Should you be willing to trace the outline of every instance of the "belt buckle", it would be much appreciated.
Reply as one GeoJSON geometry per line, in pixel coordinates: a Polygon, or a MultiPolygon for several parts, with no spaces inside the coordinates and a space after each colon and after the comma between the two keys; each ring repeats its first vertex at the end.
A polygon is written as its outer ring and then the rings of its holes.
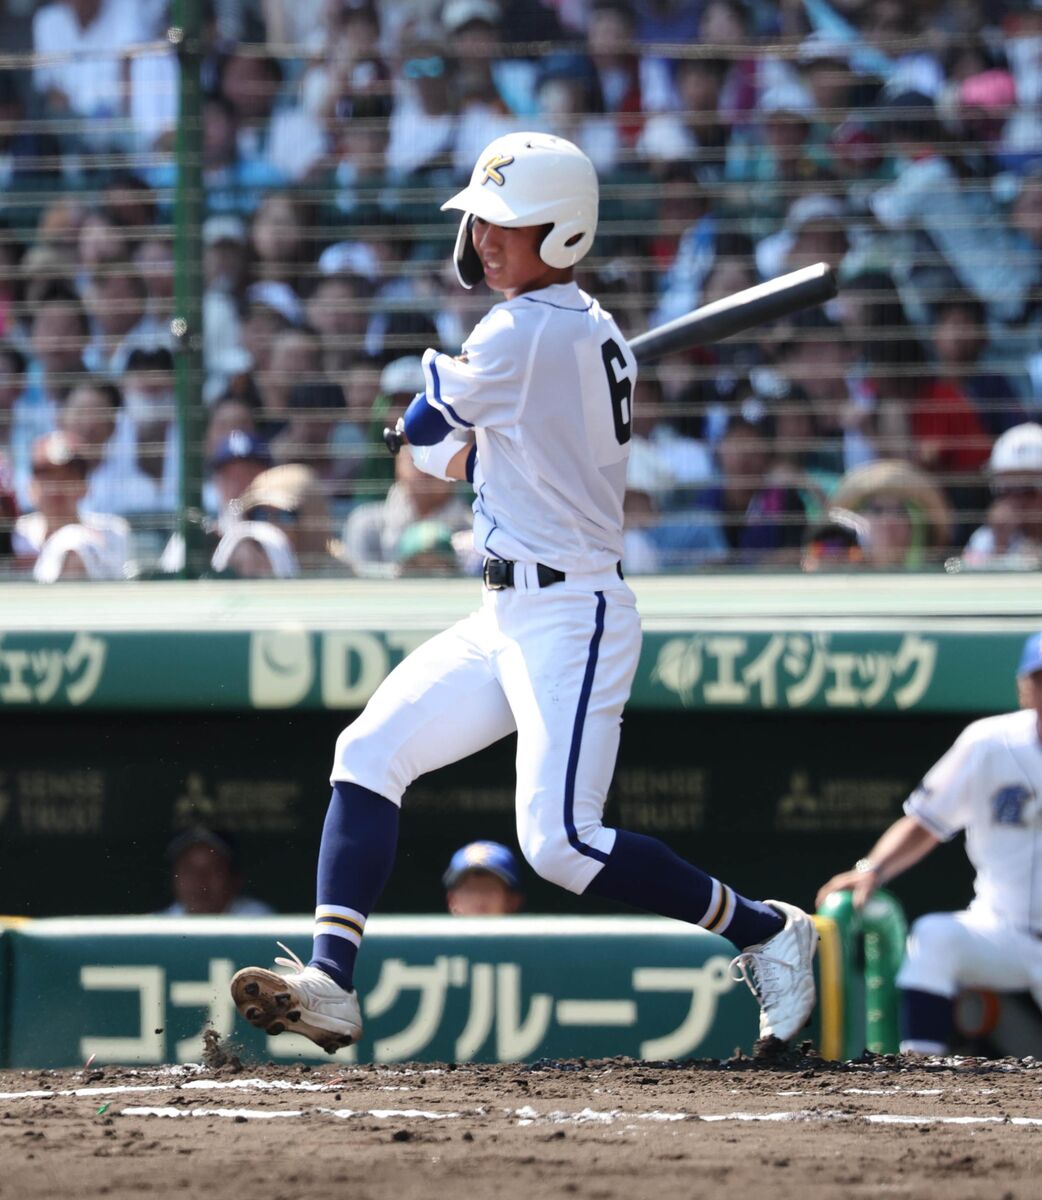
{"type": "Polygon", "coordinates": [[[495,558],[487,558],[483,565],[483,582],[488,590],[505,590],[513,585],[513,572],[514,562],[495,558]]]}

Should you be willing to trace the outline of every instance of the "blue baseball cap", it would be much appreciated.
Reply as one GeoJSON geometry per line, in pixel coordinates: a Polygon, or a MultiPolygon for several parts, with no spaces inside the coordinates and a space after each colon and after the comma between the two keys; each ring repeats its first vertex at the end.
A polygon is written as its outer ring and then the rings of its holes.
{"type": "Polygon", "coordinates": [[[520,875],[516,858],[508,846],[492,841],[475,841],[464,846],[455,852],[443,877],[443,884],[447,890],[455,887],[464,875],[472,871],[483,871],[498,877],[512,890],[520,890],[520,875]]]}
{"type": "Polygon", "coordinates": [[[1030,635],[1025,642],[1017,672],[1018,679],[1042,670],[1042,633],[1030,635]]]}
{"type": "Polygon", "coordinates": [[[216,470],[233,461],[254,461],[266,467],[271,465],[272,459],[268,443],[254,434],[243,430],[232,430],[217,446],[209,463],[210,471],[216,470]]]}

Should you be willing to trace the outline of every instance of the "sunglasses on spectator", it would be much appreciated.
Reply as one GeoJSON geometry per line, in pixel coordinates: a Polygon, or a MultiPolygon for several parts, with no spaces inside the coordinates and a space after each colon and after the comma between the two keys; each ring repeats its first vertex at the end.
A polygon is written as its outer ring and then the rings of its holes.
{"type": "Polygon", "coordinates": [[[899,502],[874,501],[865,505],[862,510],[866,515],[873,516],[907,519],[909,514],[907,508],[899,502]]]}
{"type": "Polygon", "coordinates": [[[995,486],[992,490],[993,494],[996,498],[1018,498],[1027,499],[1039,496],[1042,492],[1042,484],[1022,484],[1018,485],[995,486]]]}
{"type": "Polygon", "coordinates": [[[406,61],[403,68],[403,72],[406,78],[413,79],[440,77],[444,73],[445,65],[444,59],[439,56],[433,56],[425,58],[414,58],[406,61]]]}
{"type": "Polygon", "coordinates": [[[268,522],[276,525],[293,524],[297,522],[298,514],[278,507],[268,505],[251,508],[245,515],[247,520],[268,522]]]}

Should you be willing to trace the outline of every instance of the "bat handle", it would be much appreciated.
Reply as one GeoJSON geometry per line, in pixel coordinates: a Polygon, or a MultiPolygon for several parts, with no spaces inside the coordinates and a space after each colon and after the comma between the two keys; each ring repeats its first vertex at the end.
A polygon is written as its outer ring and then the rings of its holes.
{"type": "Polygon", "coordinates": [[[394,427],[385,427],[382,434],[383,440],[391,456],[397,456],[402,448],[406,443],[406,438],[404,432],[404,419],[400,417],[394,427]]]}

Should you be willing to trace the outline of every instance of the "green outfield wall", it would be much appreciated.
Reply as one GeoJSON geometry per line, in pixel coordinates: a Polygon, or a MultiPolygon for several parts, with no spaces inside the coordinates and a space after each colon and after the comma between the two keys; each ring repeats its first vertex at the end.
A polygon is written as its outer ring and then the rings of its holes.
{"type": "MultiPolygon", "coordinates": [[[[757,1034],[757,1007],[748,989],[727,974],[734,947],[720,937],[673,922],[644,918],[377,918],[370,921],[357,975],[366,1028],[363,1044],[336,1053],[343,1062],[522,1061],[605,1057],[621,1054],[653,1060],[730,1056],[740,1047],[748,1052],[757,1034]]],[[[244,964],[271,962],[277,937],[304,953],[310,942],[311,920],[297,916],[281,920],[226,918],[33,921],[7,930],[2,939],[9,958],[7,1002],[0,1005],[0,1023],[8,1032],[2,1066],[42,1068],[79,1066],[93,1056],[97,1065],[201,1061],[205,1027],[232,1039],[243,1060],[256,1062],[330,1058],[305,1039],[286,1035],[270,1038],[237,1018],[227,989],[233,972],[244,964]]]]}

